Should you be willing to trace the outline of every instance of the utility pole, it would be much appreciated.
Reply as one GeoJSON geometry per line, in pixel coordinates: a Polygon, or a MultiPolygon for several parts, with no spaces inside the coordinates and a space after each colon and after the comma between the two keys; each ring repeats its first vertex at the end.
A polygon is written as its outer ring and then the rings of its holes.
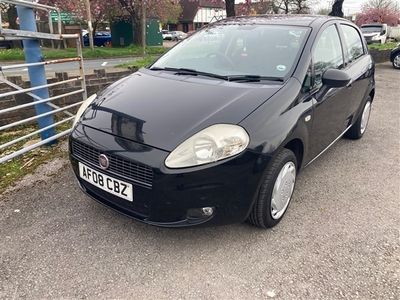
{"type": "Polygon", "coordinates": [[[91,50],[94,50],[93,32],[92,20],[91,13],[90,0],[85,0],[85,2],[87,13],[88,24],[89,38],[89,43],[91,50]]]}
{"type": "Polygon", "coordinates": [[[147,29],[146,14],[146,5],[145,0],[142,0],[142,18],[141,22],[142,28],[141,36],[143,55],[144,57],[146,54],[146,33],[147,29]]]}

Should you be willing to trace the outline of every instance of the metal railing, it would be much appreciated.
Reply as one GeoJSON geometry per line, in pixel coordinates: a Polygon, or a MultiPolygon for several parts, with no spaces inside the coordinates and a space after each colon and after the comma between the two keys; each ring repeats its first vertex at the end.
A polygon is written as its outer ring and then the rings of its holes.
{"type": "Polygon", "coordinates": [[[21,87],[5,78],[0,76],[0,82],[9,86],[15,90],[7,92],[0,93],[0,101],[5,97],[13,96],[21,94],[25,94],[32,97],[32,102],[30,102],[6,108],[0,110],[0,119],[7,113],[24,109],[34,106],[46,106],[46,111],[42,113],[38,113],[34,116],[30,117],[7,124],[0,127],[0,134],[8,130],[17,126],[35,121],[39,121],[39,129],[19,137],[0,145],[0,151],[46,131],[53,130],[53,134],[45,138],[38,142],[14,151],[9,154],[3,155],[0,154],[0,163],[3,163],[43,145],[45,145],[69,134],[72,129],[68,129],[58,133],[55,132],[55,127],[73,120],[74,114],[70,110],[75,108],[83,102],[87,97],[83,60],[81,39],[79,34],[62,34],[62,28],[60,11],[58,8],[33,2],[22,0],[0,0],[0,4],[5,3],[18,6],[47,12],[49,20],[49,33],[2,28],[1,15],[0,16],[0,40],[32,40],[47,39],[52,41],[52,46],[54,40],[62,41],[66,39],[76,39],[77,56],[73,58],[69,58],[18,64],[0,66],[0,71],[30,68],[42,66],[44,68],[49,65],[77,62],[79,67],[79,74],[77,77],[52,83],[47,83],[43,85],[38,85],[27,88],[21,87]],[[37,91],[76,82],[80,82],[79,86],[73,85],[77,89],[58,95],[45,98],[39,96],[34,93],[37,91]],[[82,94],[82,101],[81,101],[61,107],[57,106],[53,101],[74,95],[82,94]],[[52,115],[63,112],[67,117],[45,126],[40,126],[39,120],[52,115]],[[53,24],[50,12],[55,11],[58,15],[57,26],[58,24],[58,33],[54,34],[53,24]]]}

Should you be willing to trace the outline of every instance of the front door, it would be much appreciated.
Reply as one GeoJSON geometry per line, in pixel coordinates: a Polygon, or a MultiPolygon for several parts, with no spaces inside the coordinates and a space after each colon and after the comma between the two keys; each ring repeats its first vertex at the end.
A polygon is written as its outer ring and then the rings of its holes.
{"type": "Polygon", "coordinates": [[[333,24],[323,30],[315,42],[313,49],[312,62],[313,84],[313,95],[314,107],[312,128],[310,140],[309,158],[312,159],[332,143],[345,130],[349,123],[348,109],[349,105],[349,87],[339,88],[332,88],[322,96],[319,93],[322,87],[322,74],[328,69],[343,69],[344,65],[343,53],[338,31],[336,25],[333,24]]]}

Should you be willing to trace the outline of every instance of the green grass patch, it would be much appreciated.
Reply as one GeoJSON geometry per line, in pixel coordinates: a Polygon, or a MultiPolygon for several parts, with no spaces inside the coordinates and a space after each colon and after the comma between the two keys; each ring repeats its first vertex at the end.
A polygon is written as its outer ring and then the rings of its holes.
{"type": "Polygon", "coordinates": [[[118,65],[117,66],[117,67],[124,68],[128,68],[137,69],[151,65],[158,57],[159,56],[155,56],[149,55],[143,58],[136,59],[130,62],[118,65]]]}
{"type": "Polygon", "coordinates": [[[381,44],[377,43],[369,44],[368,47],[369,49],[378,50],[390,50],[396,47],[398,43],[394,42],[387,42],[389,43],[381,44]]]}
{"type": "MultiPolygon", "coordinates": [[[[66,157],[66,153],[60,146],[61,142],[65,137],[60,139],[58,143],[51,146],[42,146],[4,163],[0,164],[0,194],[15,183],[21,178],[26,175],[32,173],[43,163],[57,157],[66,157]]],[[[0,145],[32,132],[38,129],[37,125],[33,124],[29,125],[25,125],[13,128],[0,134],[0,145]]],[[[27,143],[35,143],[41,140],[38,133],[37,135],[17,143],[0,151],[0,157],[4,156],[20,149],[27,143]]],[[[70,128],[72,124],[70,121],[57,126],[56,131],[58,133],[66,130],[70,128]]],[[[56,122],[59,118],[55,118],[56,122]]]]}
{"type": "MultiPolygon", "coordinates": [[[[128,47],[113,48],[109,47],[96,47],[93,51],[89,48],[83,48],[83,57],[87,59],[106,58],[124,57],[133,56],[142,56],[142,48],[137,46],[130,46],[128,47]]],[[[64,49],[60,49],[42,48],[42,52],[45,59],[52,59],[69,58],[76,57],[76,49],[72,48],[64,49]]],[[[11,49],[4,49],[0,50],[0,61],[15,61],[24,60],[24,53],[22,49],[15,48],[11,49]]],[[[168,49],[163,47],[147,47],[146,52],[150,55],[161,55],[168,49]]]]}

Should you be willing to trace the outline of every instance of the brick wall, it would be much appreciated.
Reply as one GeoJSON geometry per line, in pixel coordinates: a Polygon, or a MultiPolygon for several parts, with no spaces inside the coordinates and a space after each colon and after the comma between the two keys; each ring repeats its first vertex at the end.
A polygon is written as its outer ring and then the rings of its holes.
{"type": "MultiPolygon", "coordinates": [[[[107,72],[103,69],[98,70],[94,70],[94,74],[85,75],[88,95],[93,94],[121,78],[131,74],[134,70],[107,72]]],[[[35,114],[34,106],[0,115],[0,126],[36,115],[35,114]]],[[[0,110],[6,108],[30,102],[34,99],[24,93],[0,98],[0,110]]],[[[77,82],[68,83],[52,87],[49,88],[50,97],[70,92],[75,90],[80,89],[80,81],[75,81],[77,82]]],[[[74,94],[51,102],[61,107],[70,104],[81,101],[81,94],[74,94]]],[[[21,76],[11,76],[6,79],[24,88],[30,88],[30,81],[24,81],[21,76]]],[[[77,76],[69,76],[68,73],[56,73],[54,78],[48,79],[48,83],[51,83],[76,77],[77,76]]],[[[6,92],[16,90],[11,87],[3,83],[0,83],[0,94],[6,92]]]]}

